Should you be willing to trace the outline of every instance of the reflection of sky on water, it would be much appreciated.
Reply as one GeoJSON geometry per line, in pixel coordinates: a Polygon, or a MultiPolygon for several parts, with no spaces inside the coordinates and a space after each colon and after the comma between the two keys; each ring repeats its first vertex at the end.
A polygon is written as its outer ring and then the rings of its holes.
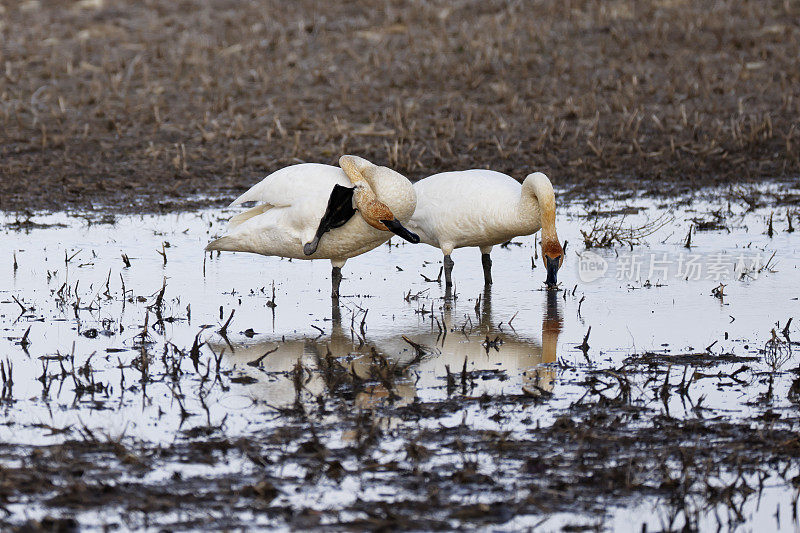
{"type": "MultiPolygon", "coordinates": [[[[26,230],[2,229],[5,256],[0,257],[0,325],[3,360],[14,363],[14,404],[5,404],[6,424],[0,426],[0,438],[7,442],[52,442],[64,438],[51,429],[84,425],[105,432],[169,443],[181,428],[218,423],[226,416],[226,433],[243,434],[276,424],[275,407],[294,401],[294,386],[288,375],[299,358],[311,372],[304,393],[308,402],[325,389],[315,370],[317,357],[330,352],[360,376],[367,377],[372,349],[401,364],[415,355],[404,336],[430,351],[419,363],[407,367],[395,383],[400,402],[441,400],[447,396],[446,367],[457,374],[465,362],[477,377],[469,395],[553,392],[552,400],[525,413],[546,424],[582,393],[587,361],[577,348],[590,326],[588,358],[595,367],[615,368],[629,355],[646,351],[731,353],[756,356],[775,326],[797,313],[800,232],[787,233],[779,211],[775,216],[776,235],[765,235],[767,212],[732,208],[726,231],[693,232],[691,250],[683,246],[692,219],[713,206],[696,203],[692,212],[683,207],[670,210],[674,220],[632,251],[623,248],[583,250],[580,230],[588,225],[579,208],[562,210],[558,234],[570,242],[559,278],[565,291],[542,291],[544,272],[532,236],[493,251],[495,285],[484,291],[479,252],[473,248],[454,252],[455,298],[446,301],[443,287],[420,277],[437,278],[442,253],[427,246],[384,246],[346,263],[338,319],[329,299],[330,263],[283,260],[244,254],[225,254],[204,260],[202,247],[225,226],[218,212],[120,218],[116,225],[94,224],[59,214],[35,217],[36,222],[64,224],[26,230]],[[181,359],[182,380],[141,383],[139,372],[129,365],[136,359],[145,320],[154,356],[190,348],[196,335],[208,343],[200,348],[200,377],[187,357],[181,359]],[[773,269],[738,279],[714,278],[711,264],[732,264],[736,274],[740,257],[768,259],[774,251],[773,269]],[[72,366],[71,352],[77,369],[91,363],[94,378],[108,389],[76,399],[72,380],[51,377],[72,366]],[[163,332],[151,307],[165,281],[163,332]],[[225,387],[213,386],[215,354],[219,354],[225,387]],[[691,256],[699,257],[700,274],[687,276],[686,261],[691,256]],[[233,312],[226,343],[216,332],[233,312]],[[258,369],[246,364],[273,349],[258,369]],[[710,295],[719,282],[725,284],[723,299],[710,295]],[[45,395],[39,378],[45,373],[52,379],[45,395]],[[181,422],[178,398],[192,416],[181,422]],[[636,260],[640,260],[640,275],[630,275],[636,260]],[[130,269],[123,266],[122,253],[131,259],[130,269]],[[274,283],[276,308],[269,308],[274,283]],[[28,328],[28,347],[19,343],[28,328]],[[207,412],[197,399],[202,392],[207,412]]],[[[704,405],[734,419],[749,408],[746,403],[763,391],[764,384],[756,380],[742,393],[705,378],[692,385],[693,397],[705,396],[704,405]]],[[[358,407],[370,407],[390,396],[381,383],[371,382],[357,398],[358,407]]],[[[476,408],[468,414],[473,427],[525,431],[508,422],[501,427],[476,408]]],[[[633,225],[657,217],[663,210],[644,200],[631,203],[649,208],[625,219],[633,225]]],[[[673,395],[668,406],[671,416],[693,417],[692,407],[673,395]]],[[[776,382],[776,409],[784,405],[789,381],[776,382]]],[[[681,368],[674,368],[670,380],[679,383],[681,368]]],[[[461,417],[439,421],[443,424],[461,424],[461,417]]],[[[787,493],[777,489],[773,499],[782,500],[787,493]]]]}
{"type": "MultiPolygon", "coordinates": [[[[716,341],[712,350],[743,354],[764,343],[774,323],[788,319],[799,295],[791,293],[800,263],[797,234],[778,231],[772,239],[765,234],[765,213],[733,208],[728,231],[694,232],[690,251],[683,246],[691,220],[712,206],[695,205],[694,210],[672,209],[674,221],[647,238],[647,245],[634,248],[633,253],[673,258],[688,253],[709,257],[776,253],[777,272],[725,283],[723,300],[710,296],[717,279],[619,279],[614,275],[632,251],[619,248],[590,250],[606,264],[607,274],[589,282],[581,281],[581,231],[589,224],[578,209],[561,210],[558,233],[570,243],[559,278],[564,289],[555,294],[542,290],[543,272],[533,236],[493,250],[495,284],[484,292],[479,252],[474,248],[455,251],[455,298],[445,301],[443,286],[423,280],[437,277],[442,253],[428,246],[386,245],[346,263],[339,320],[334,322],[329,293],[329,262],[288,260],[245,254],[225,254],[204,260],[202,246],[223,228],[226,218],[216,211],[120,218],[116,225],[96,224],[58,214],[34,218],[38,222],[64,224],[24,231],[4,230],[3,239],[10,256],[0,263],[0,308],[5,339],[1,342],[15,365],[15,392],[20,398],[41,396],[42,357],[74,352],[76,368],[91,359],[97,378],[121,390],[119,363],[128,364],[136,355],[135,346],[147,314],[156,350],[166,341],[187,350],[204,325],[199,337],[216,350],[225,349],[224,360],[260,382],[213,395],[210,410],[218,415],[235,405],[245,427],[251,416],[246,399],[265,395],[272,404],[293,398],[292,384],[275,374],[268,375],[243,363],[277,346],[262,366],[268,371],[290,370],[299,357],[308,358],[329,346],[334,356],[350,355],[357,370],[372,347],[388,357],[401,359],[414,353],[402,335],[439,353],[408,369],[405,394],[432,399],[445,395],[445,365],[459,373],[466,356],[469,370],[504,370],[508,379],[479,380],[476,391],[517,391],[538,376],[544,389],[559,389],[553,364],[559,357],[571,365],[586,361],[576,348],[591,325],[589,359],[602,364],[617,363],[630,354],[652,350],[701,351],[716,341]],[[165,323],[163,335],[152,329],[154,314],[147,310],[166,281],[164,314],[177,320],[165,323]],[[227,332],[234,351],[215,333],[232,311],[236,311],[227,332]],[[71,291],[81,298],[76,312],[74,296],[60,305],[58,297],[71,291]],[[29,326],[28,354],[18,343],[29,326]],[[19,308],[11,296],[31,310],[18,319],[19,308]],[[274,283],[277,308],[269,308],[274,283]],[[132,267],[124,268],[121,254],[129,256],[132,267]],[[486,338],[502,341],[486,350],[486,338]],[[120,298],[124,282],[127,299],[120,298]]],[[[178,423],[172,416],[149,419],[158,403],[133,402],[132,376],[126,376],[124,400],[96,400],[93,421],[154,439],[178,423]]],[[[642,224],[665,212],[644,201],[634,202],[647,208],[624,219],[630,225],[642,224]]],[[[50,420],[50,410],[33,401],[22,420],[50,420]]],[[[51,399],[71,400],[71,385],[67,383],[49,392],[51,399]]],[[[149,385],[172,404],[175,395],[162,384],[149,385]]],[[[58,416],[65,422],[75,421],[69,409],[58,416]]],[[[202,347],[203,358],[213,358],[209,346],[202,347]]],[[[713,403],[719,392],[711,388],[708,400],[713,403]]]]}

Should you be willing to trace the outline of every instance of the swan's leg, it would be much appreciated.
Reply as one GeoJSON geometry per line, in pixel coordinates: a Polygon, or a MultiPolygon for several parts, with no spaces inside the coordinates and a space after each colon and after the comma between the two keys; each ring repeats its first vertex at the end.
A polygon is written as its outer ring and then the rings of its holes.
{"type": "Polygon", "coordinates": [[[446,288],[452,287],[452,271],[454,263],[451,257],[451,254],[454,248],[454,245],[447,243],[441,243],[440,247],[444,255],[443,267],[444,269],[446,285],[446,288]]]}
{"type": "Polygon", "coordinates": [[[340,284],[342,279],[341,268],[333,266],[332,271],[332,288],[331,297],[335,299],[339,299],[339,292],[340,284]]]}
{"type": "Polygon", "coordinates": [[[451,257],[451,254],[454,248],[454,245],[447,243],[440,243],[440,248],[444,255],[443,267],[445,275],[445,281],[446,289],[452,288],[452,271],[454,263],[451,257]]]}
{"type": "Polygon", "coordinates": [[[454,264],[454,262],[449,254],[444,256],[444,270],[446,285],[446,287],[452,287],[452,271],[454,264]]]}
{"type": "Polygon", "coordinates": [[[339,296],[339,291],[340,285],[342,278],[341,270],[344,265],[346,260],[331,260],[332,266],[332,274],[331,278],[332,282],[332,287],[331,298],[337,300],[338,300],[339,296]]]}
{"type": "Polygon", "coordinates": [[[482,263],[484,274],[485,285],[491,285],[492,283],[491,269],[492,265],[492,261],[490,255],[493,246],[488,246],[486,247],[480,247],[482,255],[482,263]]]}

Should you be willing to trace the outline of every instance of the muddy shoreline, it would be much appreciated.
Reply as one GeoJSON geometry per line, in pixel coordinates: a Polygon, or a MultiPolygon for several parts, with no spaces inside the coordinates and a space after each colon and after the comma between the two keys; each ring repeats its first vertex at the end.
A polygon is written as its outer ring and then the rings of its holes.
{"type": "MultiPolygon", "coordinates": [[[[597,528],[607,519],[607,506],[626,505],[646,495],[664,500],[671,513],[661,525],[669,531],[684,520],[698,528],[701,516],[719,506],[729,512],[718,517],[721,525],[733,526],[743,518],[741,510],[747,500],[759,498],[766,479],[782,479],[787,485],[796,485],[800,446],[796,437],[799,420],[770,413],[735,423],[715,420],[689,422],[661,415],[644,424],[637,421],[652,415],[638,397],[623,398],[610,393],[571,407],[550,428],[531,428],[521,439],[505,432],[479,431],[460,425],[449,429],[413,431],[412,425],[440,418],[444,409],[459,413],[473,405],[492,411],[524,410],[540,400],[525,396],[498,398],[454,398],[451,402],[364,411],[351,419],[347,402],[333,408],[341,418],[332,428],[309,419],[301,412],[290,414],[279,436],[257,434],[231,439],[220,428],[210,427],[163,448],[133,441],[122,443],[87,436],[48,447],[6,447],[0,452],[3,462],[22,463],[22,467],[3,469],[7,483],[15,488],[4,497],[44,505],[65,513],[112,510],[121,517],[104,522],[110,528],[153,526],[175,529],[251,527],[255,524],[328,530],[355,529],[449,530],[454,527],[501,526],[523,516],[529,525],[544,524],[554,514],[594,515],[597,528]],[[275,499],[317,485],[344,486],[349,478],[360,478],[363,486],[393,487],[404,496],[375,502],[358,501],[326,511],[281,503],[275,499]],[[171,475],[156,483],[135,480],[174,463],[215,465],[228,462],[241,466],[235,474],[171,475]],[[371,460],[380,440],[395,440],[402,451],[395,460],[371,460]],[[387,431],[379,428],[383,416],[408,420],[409,427],[387,431]],[[431,456],[452,453],[465,458],[449,466],[436,466],[431,456]],[[343,429],[362,435],[359,440],[343,447],[335,436],[343,429]],[[485,456],[496,458],[488,469],[485,456]],[[298,474],[287,476],[285,470],[298,470],[298,474]],[[485,495],[474,503],[474,494],[485,495]]],[[[44,518],[22,526],[19,531],[48,527],[44,518]]],[[[65,526],[75,521],[64,517],[56,522],[65,526]]]]}

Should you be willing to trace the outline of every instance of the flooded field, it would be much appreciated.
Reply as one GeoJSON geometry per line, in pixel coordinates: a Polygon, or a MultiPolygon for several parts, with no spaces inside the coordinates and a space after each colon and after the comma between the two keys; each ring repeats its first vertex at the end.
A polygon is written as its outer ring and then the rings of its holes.
{"type": "Polygon", "coordinates": [[[519,238],[493,251],[494,286],[484,288],[478,249],[456,250],[453,295],[440,283],[441,251],[395,240],[346,263],[338,306],[330,299],[330,264],[241,254],[204,255],[203,246],[221,233],[231,213],[218,210],[139,216],[63,214],[0,217],[0,333],[3,419],[0,428],[0,523],[5,528],[293,528],[430,530],[460,528],[657,531],[683,529],[797,530],[800,441],[800,368],[796,355],[800,332],[800,238],[796,191],[785,186],[761,189],[718,189],[680,198],[647,200],[632,197],[561,207],[557,231],[568,243],[558,291],[544,289],[545,274],[535,237],[519,238]]]}

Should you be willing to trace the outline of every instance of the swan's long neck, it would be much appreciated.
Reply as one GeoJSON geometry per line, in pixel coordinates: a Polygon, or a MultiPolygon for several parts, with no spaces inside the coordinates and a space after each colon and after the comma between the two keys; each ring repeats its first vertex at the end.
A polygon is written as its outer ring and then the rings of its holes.
{"type": "Polygon", "coordinates": [[[347,176],[352,184],[356,187],[356,194],[360,193],[363,195],[370,195],[371,199],[375,199],[375,194],[372,189],[371,184],[365,177],[365,172],[371,164],[368,160],[355,156],[346,155],[341,157],[339,161],[340,166],[347,176]]]}
{"type": "Polygon", "coordinates": [[[541,234],[543,243],[548,242],[553,242],[558,243],[558,238],[555,223],[555,197],[552,185],[546,175],[540,172],[536,172],[527,176],[522,185],[522,196],[521,201],[526,210],[531,211],[535,208],[539,215],[539,223],[541,227],[541,234]]]}
{"type": "Polygon", "coordinates": [[[379,221],[382,214],[384,218],[392,219],[391,213],[384,213],[387,211],[386,206],[379,202],[375,193],[370,183],[365,176],[365,172],[371,163],[368,161],[356,156],[345,155],[340,158],[339,162],[342,169],[344,171],[355,188],[354,195],[354,207],[360,211],[365,221],[369,224],[377,229],[384,231],[386,228],[379,221]]]}

